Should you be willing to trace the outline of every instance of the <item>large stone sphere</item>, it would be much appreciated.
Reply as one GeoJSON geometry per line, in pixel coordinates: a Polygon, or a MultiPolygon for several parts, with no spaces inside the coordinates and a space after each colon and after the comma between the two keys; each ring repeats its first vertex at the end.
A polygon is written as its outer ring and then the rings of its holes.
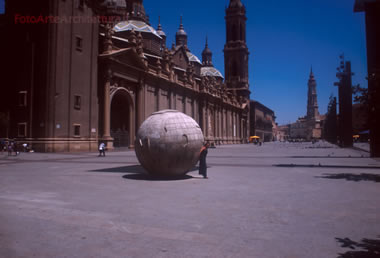
{"type": "Polygon", "coordinates": [[[204,139],[203,133],[195,120],[189,116],[175,110],[163,110],[154,113],[144,121],[138,131],[135,146],[135,151],[139,161],[149,174],[156,176],[174,177],[183,175],[190,171],[196,164],[199,159],[200,152],[204,139]]]}

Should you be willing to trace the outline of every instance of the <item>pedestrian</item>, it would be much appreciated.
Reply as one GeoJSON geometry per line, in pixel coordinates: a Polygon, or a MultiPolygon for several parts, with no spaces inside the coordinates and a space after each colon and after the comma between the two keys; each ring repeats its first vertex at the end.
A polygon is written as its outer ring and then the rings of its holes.
{"type": "Polygon", "coordinates": [[[8,152],[8,156],[11,156],[13,151],[13,143],[9,142],[8,143],[7,148],[8,152]]]}
{"type": "Polygon", "coordinates": [[[206,158],[208,151],[208,149],[210,145],[207,141],[203,146],[200,151],[200,156],[199,169],[199,173],[201,176],[202,174],[205,179],[209,178],[207,176],[207,169],[206,158]]]}
{"type": "Polygon", "coordinates": [[[102,156],[102,154],[105,158],[105,143],[103,142],[102,141],[99,145],[99,156],[102,156]]]}
{"type": "Polygon", "coordinates": [[[16,156],[18,156],[20,153],[19,144],[16,142],[15,141],[13,145],[13,149],[14,151],[16,156]]]}
{"type": "Polygon", "coordinates": [[[2,138],[0,141],[0,146],[1,152],[2,154],[4,150],[6,145],[5,146],[5,142],[2,138]]]}

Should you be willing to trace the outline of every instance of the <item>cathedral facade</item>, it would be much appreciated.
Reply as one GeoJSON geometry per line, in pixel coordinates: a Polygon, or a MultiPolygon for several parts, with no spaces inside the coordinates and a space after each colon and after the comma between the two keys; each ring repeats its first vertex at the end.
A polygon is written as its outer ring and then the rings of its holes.
{"type": "Polygon", "coordinates": [[[226,11],[225,77],[212,64],[212,53],[206,42],[201,61],[188,47],[188,37],[181,19],[173,46],[167,48],[165,31],[160,23],[156,29],[150,25],[142,0],[116,0],[98,1],[92,0],[40,1],[36,4],[21,0],[6,2],[6,14],[2,17],[0,29],[9,36],[0,44],[8,51],[5,56],[7,67],[4,71],[4,93],[9,97],[0,103],[0,112],[4,117],[6,128],[0,131],[0,137],[13,138],[20,142],[28,142],[37,151],[55,152],[86,151],[96,150],[99,141],[105,141],[109,147],[134,147],[135,134],[143,121],[153,112],[165,109],[176,109],[194,118],[200,126],[207,141],[219,144],[246,143],[249,135],[249,116],[248,49],[246,43],[246,10],[240,0],[231,0],[226,11]],[[25,22],[27,17],[102,17],[96,22],[55,22],[50,20],[36,24],[25,22]]]}

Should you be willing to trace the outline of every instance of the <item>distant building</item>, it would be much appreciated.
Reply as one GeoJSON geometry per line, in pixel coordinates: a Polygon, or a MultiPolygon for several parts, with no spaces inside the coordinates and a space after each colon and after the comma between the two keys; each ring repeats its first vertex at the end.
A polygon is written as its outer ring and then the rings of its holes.
{"type": "Polygon", "coordinates": [[[250,128],[251,136],[259,136],[261,141],[267,142],[274,140],[274,136],[273,129],[275,126],[275,115],[273,111],[259,102],[252,100],[250,102],[250,128]]]}
{"type": "Polygon", "coordinates": [[[289,140],[290,136],[290,125],[282,125],[280,126],[276,126],[276,131],[275,129],[274,137],[276,141],[280,141],[283,142],[289,140]]]}
{"type": "Polygon", "coordinates": [[[307,114],[305,117],[301,117],[294,123],[290,124],[290,138],[297,139],[309,140],[316,139],[320,139],[322,135],[321,118],[318,109],[317,95],[316,86],[316,81],[312,70],[311,69],[308,84],[308,89],[307,110],[307,114]]]}

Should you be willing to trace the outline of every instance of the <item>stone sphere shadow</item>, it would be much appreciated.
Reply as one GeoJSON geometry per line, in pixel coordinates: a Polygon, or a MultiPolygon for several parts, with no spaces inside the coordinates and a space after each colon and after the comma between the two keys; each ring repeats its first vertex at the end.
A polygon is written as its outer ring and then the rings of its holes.
{"type": "Polygon", "coordinates": [[[177,181],[182,180],[193,179],[194,177],[187,175],[172,177],[160,177],[154,176],[147,174],[143,174],[137,173],[139,174],[128,174],[123,176],[124,179],[135,180],[155,181],[177,181]]]}
{"type": "Polygon", "coordinates": [[[195,178],[191,176],[186,174],[185,175],[171,176],[172,177],[166,176],[155,176],[148,174],[144,168],[140,165],[135,165],[128,167],[124,167],[124,172],[130,172],[122,177],[125,179],[134,180],[156,181],[172,181],[185,180],[195,178]]]}

